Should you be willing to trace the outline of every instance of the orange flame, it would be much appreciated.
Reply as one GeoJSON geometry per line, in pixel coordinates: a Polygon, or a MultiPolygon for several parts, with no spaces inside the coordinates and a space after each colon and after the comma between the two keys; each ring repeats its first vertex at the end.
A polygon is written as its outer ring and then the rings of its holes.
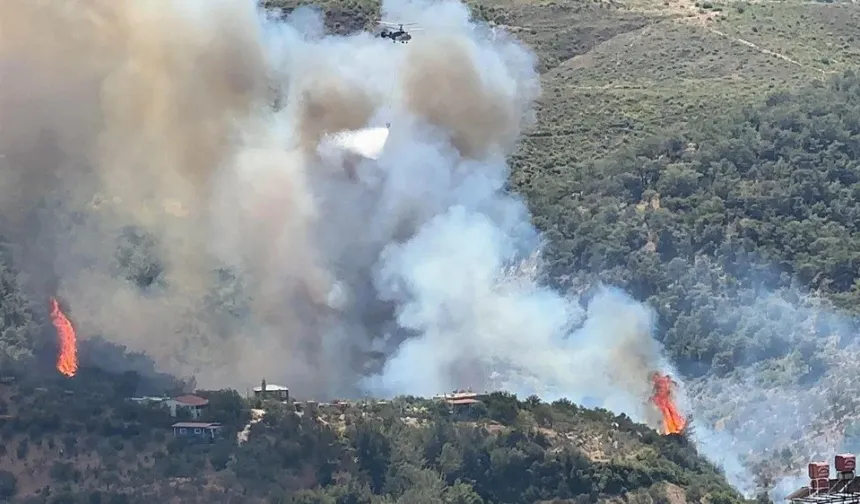
{"type": "Polygon", "coordinates": [[[675,384],[669,376],[655,372],[652,376],[654,385],[651,399],[661,412],[663,419],[663,424],[664,434],[681,434],[686,426],[687,421],[679,412],[673,398],[673,390],[675,384]]]}
{"type": "Polygon", "coordinates": [[[51,298],[51,311],[50,315],[58,336],[60,347],[56,368],[61,373],[69,377],[75,376],[78,366],[77,359],[76,336],[74,328],[69,320],[61,310],[57,301],[55,298],[51,298]]]}

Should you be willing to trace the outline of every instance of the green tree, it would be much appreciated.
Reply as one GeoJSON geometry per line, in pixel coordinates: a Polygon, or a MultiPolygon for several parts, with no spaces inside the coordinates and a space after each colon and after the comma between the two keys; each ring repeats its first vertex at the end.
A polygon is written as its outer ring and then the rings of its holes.
{"type": "Polygon", "coordinates": [[[518,413],[518,406],[519,404],[515,395],[505,392],[493,392],[487,396],[484,402],[487,406],[489,418],[504,423],[510,424],[516,421],[518,413]]]}

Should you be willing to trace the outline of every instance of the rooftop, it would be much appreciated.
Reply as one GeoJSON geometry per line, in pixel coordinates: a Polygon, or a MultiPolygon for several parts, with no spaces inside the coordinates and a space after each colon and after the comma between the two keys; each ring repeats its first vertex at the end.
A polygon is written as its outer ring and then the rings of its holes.
{"type": "Polygon", "coordinates": [[[173,428],[220,428],[222,425],[216,422],[178,422],[172,425],[173,428]]]}
{"type": "Polygon", "coordinates": [[[179,403],[189,406],[203,406],[208,405],[209,401],[203,398],[193,395],[184,395],[173,398],[173,400],[179,403]]]}
{"type": "Polygon", "coordinates": [[[447,399],[451,400],[454,399],[476,398],[479,394],[475,392],[471,391],[460,390],[456,390],[451,393],[445,393],[434,396],[437,399],[447,399]]]}
{"type": "MultiPolygon", "coordinates": [[[[267,384],[266,387],[266,391],[289,391],[288,387],[282,386],[281,385],[267,384]]],[[[262,386],[257,386],[253,388],[254,393],[255,392],[261,392],[262,390],[262,386]]]]}
{"type": "Polygon", "coordinates": [[[807,486],[801,488],[786,497],[786,500],[801,503],[856,503],[860,503],[860,482],[856,478],[849,480],[829,479],[829,490],[825,492],[814,492],[807,486]]]}

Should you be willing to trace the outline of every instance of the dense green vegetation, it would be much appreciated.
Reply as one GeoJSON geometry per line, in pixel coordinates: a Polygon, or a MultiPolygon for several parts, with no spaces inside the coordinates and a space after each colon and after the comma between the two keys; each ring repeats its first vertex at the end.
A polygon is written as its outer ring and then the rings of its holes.
{"type": "Polygon", "coordinates": [[[523,401],[504,393],[494,393],[468,411],[452,411],[440,403],[408,397],[388,402],[365,402],[307,409],[298,415],[294,407],[275,402],[243,399],[234,391],[199,391],[211,402],[201,420],[217,420],[225,424],[224,436],[213,442],[175,438],[169,428],[174,420],[164,410],[127,401],[123,398],[141,382],[137,374],[112,375],[86,368],[76,378],[55,383],[20,381],[0,387],[0,431],[0,498],[29,503],[134,503],[165,502],[178,497],[184,502],[359,503],[449,503],[456,504],[557,502],[598,502],[617,496],[627,496],[632,503],[669,502],[668,495],[685,495],[694,501],[706,495],[715,504],[738,502],[738,497],[712,466],[702,460],[684,438],[664,436],[605,410],[587,410],[563,400],[549,405],[534,397],[523,401]],[[266,411],[250,429],[247,442],[238,445],[236,435],[251,418],[251,406],[266,411]]]}
{"type": "MultiPolygon", "coordinates": [[[[770,290],[795,287],[823,293],[839,307],[851,309],[858,306],[860,263],[857,198],[860,194],[860,166],[856,161],[860,146],[860,80],[851,73],[797,92],[774,94],[758,107],[752,107],[685,130],[669,131],[598,161],[583,163],[559,175],[554,188],[531,199],[539,224],[551,237],[554,279],[570,278],[570,272],[599,272],[600,277],[625,287],[639,299],[646,299],[659,310],[664,330],[660,332],[674,358],[693,374],[730,369],[744,362],[784,356],[795,349],[784,342],[794,334],[746,333],[740,313],[719,321],[721,299],[742,297],[758,288],[770,290]]],[[[570,286],[573,279],[559,281],[570,286]]]]}

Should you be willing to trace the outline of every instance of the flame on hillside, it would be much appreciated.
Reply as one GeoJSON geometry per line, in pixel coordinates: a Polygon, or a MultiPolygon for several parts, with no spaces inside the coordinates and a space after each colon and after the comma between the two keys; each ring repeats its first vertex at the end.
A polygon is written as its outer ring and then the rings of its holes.
{"type": "Polygon", "coordinates": [[[663,430],[663,434],[681,434],[686,426],[687,421],[680,413],[675,402],[673,393],[675,384],[670,376],[656,372],[652,374],[653,386],[653,394],[651,399],[659,410],[662,416],[663,430]]]}
{"type": "Polygon", "coordinates": [[[76,334],[74,328],[69,320],[61,310],[58,302],[55,298],[51,298],[51,310],[50,314],[52,323],[57,332],[59,344],[59,353],[56,366],[58,371],[68,377],[74,376],[78,367],[76,341],[76,334]]]}

